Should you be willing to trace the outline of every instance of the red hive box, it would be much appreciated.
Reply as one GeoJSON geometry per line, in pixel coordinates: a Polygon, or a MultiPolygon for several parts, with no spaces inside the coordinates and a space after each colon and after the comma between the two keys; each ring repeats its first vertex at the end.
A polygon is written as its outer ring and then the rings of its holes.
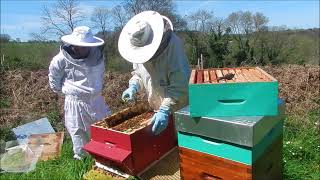
{"type": "MultiPolygon", "coordinates": [[[[152,163],[159,159],[177,145],[177,142],[174,125],[172,116],[170,116],[168,127],[163,132],[157,136],[153,135],[151,131],[153,125],[146,125],[134,131],[128,132],[123,132],[115,130],[100,125],[113,118],[123,119],[124,117],[133,112],[137,112],[136,107],[134,108],[136,109],[128,108],[101,121],[96,123],[91,126],[91,139],[89,143],[84,146],[84,150],[90,153],[94,157],[96,161],[104,165],[118,169],[130,175],[136,176],[145,170],[152,163]]],[[[146,111],[138,108],[140,112],[138,114],[146,111]]]]}

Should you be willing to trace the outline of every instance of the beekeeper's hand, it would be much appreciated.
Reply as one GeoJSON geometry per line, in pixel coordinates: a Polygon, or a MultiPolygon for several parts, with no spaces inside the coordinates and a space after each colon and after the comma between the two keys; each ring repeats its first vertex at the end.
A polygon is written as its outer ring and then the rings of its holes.
{"type": "Polygon", "coordinates": [[[138,90],[138,87],[134,84],[130,84],[128,89],[125,90],[122,94],[122,99],[124,102],[133,101],[138,90]]]}
{"type": "Polygon", "coordinates": [[[158,112],[154,114],[154,115],[151,120],[151,124],[153,124],[152,128],[152,132],[156,135],[160,134],[168,125],[169,113],[169,108],[164,106],[161,106],[158,112]]]}

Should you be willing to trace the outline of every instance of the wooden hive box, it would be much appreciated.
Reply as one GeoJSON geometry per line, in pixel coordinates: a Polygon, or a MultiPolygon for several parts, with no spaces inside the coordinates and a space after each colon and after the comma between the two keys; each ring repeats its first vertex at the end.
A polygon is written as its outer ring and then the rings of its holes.
{"type": "Polygon", "coordinates": [[[252,165],[264,154],[266,149],[277,139],[282,136],[283,130],[283,122],[279,122],[263,137],[259,143],[251,147],[241,145],[227,142],[215,139],[188,133],[182,132],[178,132],[178,143],[179,147],[184,147],[196,151],[208,154],[232,161],[237,162],[248,165],[252,165]]]}
{"type": "Polygon", "coordinates": [[[189,93],[190,115],[193,117],[199,117],[206,116],[208,117],[217,116],[273,116],[278,114],[277,104],[278,94],[278,81],[270,75],[258,67],[248,67],[246,68],[218,68],[199,70],[192,70],[189,82],[189,93]]]}
{"type": "Polygon", "coordinates": [[[94,157],[96,161],[106,166],[114,168],[130,175],[135,176],[139,174],[154,162],[159,159],[177,145],[177,141],[172,116],[170,117],[168,126],[162,133],[157,136],[153,135],[151,131],[152,125],[147,123],[154,113],[147,115],[144,113],[150,113],[148,109],[144,108],[144,105],[141,104],[134,107],[128,108],[123,110],[108,117],[103,120],[96,123],[91,126],[91,139],[89,143],[84,146],[84,150],[90,153],[94,157]],[[138,122],[141,126],[136,128],[136,127],[129,129],[125,129],[121,126],[132,118],[138,117],[139,115],[144,115],[143,120],[138,122]]]}
{"type": "Polygon", "coordinates": [[[279,115],[275,116],[244,116],[222,117],[209,117],[191,118],[188,106],[176,112],[175,113],[175,121],[178,134],[178,143],[180,151],[180,169],[182,179],[267,179],[281,179],[282,175],[282,165],[281,167],[282,155],[283,127],[285,106],[283,101],[279,99],[278,103],[279,115]]]}
{"type": "Polygon", "coordinates": [[[175,118],[175,127],[179,132],[192,134],[202,136],[219,140],[248,147],[252,147],[258,144],[269,132],[274,133],[274,131],[270,131],[280,122],[282,122],[285,116],[285,106],[283,100],[279,99],[278,104],[279,114],[276,116],[228,116],[224,117],[220,116],[214,117],[203,117],[199,118],[190,116],[190,112],[189,105],[179,110],[174,113],[175,118]]]}
{"type": "Polygon", "coordinates": [[[282,161],[282,136],[279,136],[268,148],[260,158],[251,165],[249,165],[233,161],[216,156],[182,147],[179,147],[180,165],[180,174],[182,180],[219,180],[223,179],[228,180],[282,180],[282,169],[283,169],[281,161],[282,161]]]}

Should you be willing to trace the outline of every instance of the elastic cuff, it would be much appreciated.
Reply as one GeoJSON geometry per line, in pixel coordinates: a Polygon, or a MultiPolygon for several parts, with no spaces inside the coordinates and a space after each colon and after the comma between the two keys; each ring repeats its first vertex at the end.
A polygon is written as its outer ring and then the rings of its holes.
{"type": "Polygon", "coordinates": [[[140,91],[139,90],[139,85],[135,83],[131,83],[130,85],[129,83],[129,87],[135,89],[136,92],[140,91]]]}
{"type": "Polygon", "coordinates": [[[159,111],[169,114],[170,112],[170,108],[166,106],[162,105],[161,105],[159,109],[159,111]]]}

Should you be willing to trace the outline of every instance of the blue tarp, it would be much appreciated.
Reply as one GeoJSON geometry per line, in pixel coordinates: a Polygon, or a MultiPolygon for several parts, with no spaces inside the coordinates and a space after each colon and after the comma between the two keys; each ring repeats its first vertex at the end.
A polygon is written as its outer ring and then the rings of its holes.
{"type": "Polygon", "coordinates": [[[53,128],[47,118],[43,118],[38,120],[25,124],[12,129],[16,137],[19,144],[23,144],[27,143],[28,137],[32,134],[38,134],[51,133],[55,133],[54,129],[53,128]]]}

